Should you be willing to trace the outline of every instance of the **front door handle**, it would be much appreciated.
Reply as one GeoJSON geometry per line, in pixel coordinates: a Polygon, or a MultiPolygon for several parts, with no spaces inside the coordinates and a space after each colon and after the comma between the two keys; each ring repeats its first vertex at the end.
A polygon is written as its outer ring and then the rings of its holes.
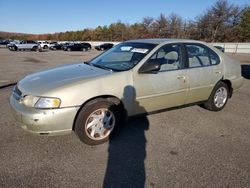
{"type": "Polygon", "coordinates": [[[219,71],[215,71],[216,74],[221,74],[223,72],[219,71]]]}

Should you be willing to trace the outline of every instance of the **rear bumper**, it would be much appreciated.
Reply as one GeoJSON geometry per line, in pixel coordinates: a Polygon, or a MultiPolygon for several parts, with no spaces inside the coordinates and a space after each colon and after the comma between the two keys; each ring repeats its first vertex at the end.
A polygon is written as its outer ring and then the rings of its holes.
{"type": "Polygon", "coordinates": [[[234,92],[238,90],[243,84],[244,80],[244,79],[242,76],[236,79],[233,79],[231,80],[232,86],[234,92]]]}
{"type": "Polygon", "coordinates": [[[75,117],[80,107],[73,107],[57,109],[48,109],[44,110],[32,108],[27,107],[21,104],[12,96],[10,98],[10,104],[12,113],[16,120],[20,122],[23,129],[29,132],[39,134],[48,134],[52,135],[63,134],[71,133],[75,117]]]}

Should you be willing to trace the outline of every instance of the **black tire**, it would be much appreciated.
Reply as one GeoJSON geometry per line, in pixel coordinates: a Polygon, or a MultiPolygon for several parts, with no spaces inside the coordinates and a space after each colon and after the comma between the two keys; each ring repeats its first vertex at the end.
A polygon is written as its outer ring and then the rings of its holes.
{"type": "Polygon", "coordinates": [[[104,51],[104,48],[99,49],[102,51],[104,51]]]}
{"type": "Polygon", "coordinates": [[[67,48],[67,51],[71,51],[71,48],[67,48]]]}
{"type": "Polygon", "coordinates": [[[88,50],[85,48],[83,48],[82,51],[85,52],[88,50]]]}
{"type": "MultiPolygon", "coordinates": [[[[75,129],[74,129],[81,141],[89,145],[96,145],[101,144],[109,140],[111,136],[114,132],[117,127],[118,124],[120,119],[120,115],[119,110],[120,111],[119,107],[116,103],[106,99],[99,98],[91,101],[86,104],[79,112],[75,122],[75,129]],[[90,122],[89,124],[95,120],[91,116],[92,114],[97,112],[103,109],[107,109],[109,110],[105,112],[105,117],[108,112],[111,117],[112,115],[111,121],[112,125],[112,129],[111,127],[105,128],[105,122],[103,118],[103,120],[99,120],[99,122],[104,122],[99,124],[97,123],[93,123],[96,125],[91,126],[91,128],[87,128],[88,122],[90,122]],[[98,129],[96,127],[101,125],[102,127],[103,125],[103,130],[107,132],[107,135],[103,138],[98,138],[99,134],[100,133],[94,133],[94,137],[91,137],[92,128],[98,129]]],[[[109,121],[108,124],[110,123],[109,121]]]]}
{"type": "Polygon", "coordinates": [[[48,46],[46,45],[42,48],[47,49],[48,49],[48,46]]]}
{"type": "Polygon", "coordinates": [[[9,48],[9,50],[13,51],[17,51],[19,49],[15,46],[11,47],[7,47],[9,48]]]}
{"type": "Polygon", "coordinates": [[[38,51],[38,47],[36,46],[35,45],[32,49],[32,51],[38,51]]]}
{"type": "Polygon", "coordinates": [[[227,84],[223,82],[218,82],[220,83],[217,83],[212,92],[207,102],[205,102],[203,106],[208,110],[213,111],[218,111],[222,110],[225,106],[228,100],[230,94],[229,93],[229,89],[227,84]],[[222,91],[223,89],[225,93],[226,91],[225,98],[225,99],[221,101],[225,101],[220,105],[222,106],[218,106],[218,105],[215,100],[216,94],[221,88],[222,91]]]}

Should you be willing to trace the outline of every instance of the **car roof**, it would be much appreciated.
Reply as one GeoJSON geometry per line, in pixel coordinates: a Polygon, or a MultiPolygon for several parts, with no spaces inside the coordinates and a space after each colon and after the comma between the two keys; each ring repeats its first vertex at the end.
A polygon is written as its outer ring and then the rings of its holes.
{"type": "Polygon", "coordinates": [[[203,42],[195,40],[183,39],[174,39],[170,38],[172,39],[168,38],[154,38],[150,39],[143,39],[129,40],[124,42],[135,42],[146,43],[157,44],[166,43],[181,42],[188,42],[203,43],[203,42]]]}

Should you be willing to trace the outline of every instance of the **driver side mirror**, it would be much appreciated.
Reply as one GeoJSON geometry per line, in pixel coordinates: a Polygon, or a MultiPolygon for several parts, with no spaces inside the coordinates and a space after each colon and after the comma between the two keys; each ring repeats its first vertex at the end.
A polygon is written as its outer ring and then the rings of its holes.
{"type": "Polygon", "coordinates": [[[160,64],[159,59],[152,59],[148,61],[144,64],[142,66],[139,70],[139,73],[156,73],[160,70],[161,66],[161,62],[160,64]]]}

